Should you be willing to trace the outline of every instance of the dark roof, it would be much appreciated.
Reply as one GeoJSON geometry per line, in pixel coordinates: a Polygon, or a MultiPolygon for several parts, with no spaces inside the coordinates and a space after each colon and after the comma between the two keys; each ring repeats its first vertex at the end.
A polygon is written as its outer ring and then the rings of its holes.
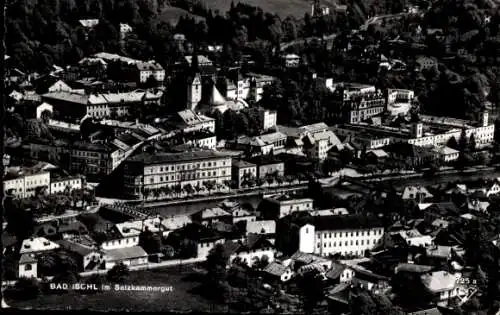
{"type": "Polygon", "coordinates": [[[2,244],[3,248],[7,248],[6,247],[12,246],[18,243],[17,237],[8,233],[4,231],[2,234],[2,244]]]}
{"type": "Polygon", "coordinates": [[[97,252],[97,250],[75,243],[71,242],[67,240],[61,240],[56,242],[62,247],[70,252],[75,253],[81,256],[86,256],[91,253],[96,252],[97,252]]]}
{"type": "Polygon", "coordinates": [[[331,269],[327,271],[328,272],[324,275],[329,279],[330,279],[334,280],[339,278],[343,271],[347,268],[345,265],[337,263],[333,263],[331,269]]]}
{"type": "Polygon", "coordinates": [[[382,222],[377,218],[372,216],[354,215],[349,215],[343,216],[334,215],[330,216],[316,216],[312,218],[312,223],[318,231],[327,230],[334,230],[357,229],[379,228],[383,227],[382,222]]]}
{"type": "Polygon", "coordinates": [[[38,261],[37,260],[33,254],[22,254],[19,261],[20,264],[30,263],[34,263],[38,261]]]}
{"type": "Polygon", "coordinates": [[[217,232],[206,227],[200,224],[195,223],[191,223],[178,230],[178,232],[181,236],[194,241],[208,241],[222,239],[222,237],[217,232]]]}
{"type": "Polygon", "coordinates": [[[413,145],[408,143],[394,143],[384,148],[385,151],[406,157],[419,157],[433,155],[435,154],[432,151],[427,148],[413,145]]]}
{"type": "Polygon", "coordinates": [[[458,215],[460,212],[459,208],[452,202],[438,202],[440,203],[435,203],[430,206],[426,209],[426,213],[431,211],[442,215],[445,216],[451,215],[452,216],[458,215]]]}
{"type": "Polygon", "coordinates": [[[288,267],[276,262],[272,262],[262,271],[271,275],[279,277],[285,273],[288,268],[288,267]]]}
{"type": "Polygon", "coordinates": [[[134,156],[129,159],[131,161],[139,161],[145,164],[151,164],[174,163],[180,163],[188,161],[192,161],[208,159],[213,158],[223,158],[230,157],[229,155],[219,152],[208,150],[194,150],[189,152],[169,153],[164,152],[160,153],[150,153],[144,152],[134,156]]]}
{"type": "Polygon", "coordinates": [[[89,151],[100,152],[110,153],[115,151],[119,149],[113,146],[106,143],[94,143],[81,141],[77,141],[73,143],[72,147],[73,149],[89,151]]]}

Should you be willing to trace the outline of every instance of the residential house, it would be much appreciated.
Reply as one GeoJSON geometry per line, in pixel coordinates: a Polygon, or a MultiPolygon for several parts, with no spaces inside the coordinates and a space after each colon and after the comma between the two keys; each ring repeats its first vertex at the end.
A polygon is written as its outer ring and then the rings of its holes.
{"type": "Polygon", "coordinates": [[[179,130],[184,133],[187,133],[195,131],[206,130],[215,133],[215,119],[197,113],[190,109],[187,109],[182,111],[177,112],[168,122],[177,130],[179,130]]]}
{"type": "Polygon", "coordinates": [[[376,294],[383,293],[390,287],[389,284],[390,278],[377,274],[367,269],[363,268],[359,266],[351,266],[354,270],[354,276],[351,282],[354,285],[373,292],[376,294]]]}
{"type": "Polygon", "coordinates": [[[229,257],[229,262],[232,263],[237,258],[251,267],[255,263],[263,259],[267,259],[268,262],[273,262],[275,258],[275,254],[276,250],[271,242],[261,235],[249,234],[244,242],[237,242],[235,243],[230,241],[225,243],[224,246],[229,257]]]}
{"type": "Polygon", "coordinates": [[[51,251],[52,251],[57,249],[61,247],[57,244],[43,237],[38,237],[36,238],[31,238],[23,240],[20,250],[20,254],[29,254],[33,253],[34,254],[42,252],[51,251]]]}
{"type": "Polygon", "coordinates": [[[334,262],[332,265],[331,269],[328,270],[325,275],[327,283],[333,285],[337,285],[341,283],[349,283],[351,282],[353,278],[355,273],[353,269],[344,264],[334,262]]]}
{"type": "Polygon", "coordinates": [[[116,143],[102,142],[94,142],[96,143],[81,141],[75,141],[71,147],[71,161],[70,172],[75,173],[84,173],[88,176],[95,176],[93,177],[108,175],[120,165],[123,161],[127,154],[128,153],[122,149],[129,149],[124,147],[120,148],[116,143]]]}
{"type": "Polygon", "coordinates": [[[37,189],[50,186],[50,171],[43,168],[42,164],[38,164],[32,167],[7,167],[3,180],[3,189],[5,194],[10,194],[17,197],[22,198],[30,197],[36,194],[37,189]]]}
{"type": "Polygon", "coordinates": [[[246,153],[248,157],[252,157],[256,156],[267,155],[271,153],[276,154],[285,148],[287,137],[286,135],[280,132],[275,132],[253,137],[243,136],[225,143],[228,149],[242,150],[246,153]]]}
{"type": "Polygon", "coordinates": [[[25,253],[23,254],[22,254],[19,260],[18,271],[18,277],[21,278],[38,278],[37,263],[38,263],[37,259],[35,255],[31,253],[25,253]]]}
{"type": "Polygon", "coordinates": [[[284,162],[278,160],[271,157],[265,157],[262,156],[253,158],[249,161],[257,166],[257,178],[261,179],[265,179],[266,177],[271,175],[284,176],[285,171],[284,162]]]}
{"type": "Polygon", "coordinates": [[[437,219],[445,219],[451,217],[457,217],[461,212],[459,208],[452,202],[438,202],[431,205],[425,208],[424,213],[424,218],[428,223],[432,222],[437,219]]]}
{"type": "Polygon", "coordinates": [[[262,129],[263,130],[265,131],[276,127],[277,119],[277,112],[272,110],[265,109],[260,111],[260,114],[262,122],[263,122],[262,129]]]}
{"type": "Polygon", "coordinates": [[[264,268],[263,273],[264,278],[269,282],[273,283],[284,283],[288,282],[292,278],[294,274],[290,267],[282,264],[278,262],[274,261],[264,268]]]}
{"type": "Polygon", "coordinates": [[[459,289],[457,286],[458,280],[460,276],[449,273],[445,271],[436,271],[434,272],[428,273],[421,276],[421,280],[424,287],[424,293],[430,296],[432,301],[442,306],[447,306],[449,299],[456,297],[459,293],[459,289]]]}
{"type": "Polygon", "coordinates": [[[69,239],[64,239],[57,242],[61,247],[74,255],[78,264],[78,271],[84,271],[95,270],[100,267],[103,257],[103,253],[93,244],[88,244],[89,242],[81,241],[84,240],[82,237],[76,237],[69,239]]]}
{"type": "Polygon", "coordinates": [[[270,241],[274,242],[276,230],[276,221],[272,220],[260,220],[256,221],[246,221],[246,233],[247,235],[252,234],[257,234],[266,236],[270,241]]]}
{"type": "Polygon", "coordinates": [[[131,247],[108,250],[104,252],[105,269],[111,269],[116,265],[120,263],[130,267],[133,266],[143,265],[148,263],[148,255],[141,246],[133,246],[131,247]]]}
{"type": "Polygon", "coordinates": [[[351,310],[351,299],[353,299],[353,295],[351,291],[351,283],[341,283],[337,285],[326,294],[326,298],[328,303],[328,308],[332,314],[348,314],[351,310]]]}
{"type": "Polygon", "coordinates": [[[295,68],[299,66],[300,62],[300,58],[298,55],[292,54],[286,54],[281,57],[282,61],[284,67],[289,68],[295,68]]]}
{"type": "Polygon", "coordinates": [[[205,259],[213,248],[215,248],[216,245],[225,243],[225,239],[218,233],[200,224],[196,223],[192,223],[187,225],[176,231],[176,232],[182,240],[187,240],[191,242],[196,248],[196,257],[201,259],[205,259]]]}
{"type": "Polygon", "coordinates": [[[399,142],[388,145],[385,150],[389,155],[392,159],[398,160],[405,163],[410,166],[415,167],[431,163],[435,161],[439,157],[435,152],[424,147],[417,146],[409,143],[404,143],[399,142]]]}
{"type": "Polygon", "coordinates": [[[258,208],[266,208],[261,214],[264,218],[269,219],[279,219],[288,215],[294,212],[303,211],[308,211],[313,210],[313,199],[307,198],[296,198],[292,196],[284,195],[275,196],[264,198],[263,202],[266,205],[258,208]]]}
{"type": "Polygon", "coordinates": [[[191,218],[193,222],[201,224],[205,226],[209,226],[216,222],[220,222],[231,223],[232,221],[232,214],[218,207],[208,208],[199,211],[191,215],[191,218]]]}
{"type": "Polygon", "coordinates": [[[384,150],[380,149],[376,149],[374,150],[370,150],[366,155],[367,160],[374,164],[380,163],[385,161],[388,157],[389,156],[384,150]]]}
{"type": "Polygon", "coordinates": [[[241,160],[235,160],[235,158],[232,162],[232,179],[235,183],[237,188],[241,188],[243,184],[244,185],[248,185],[248,180],[257,178],[257,165],[241,160]]]}
{"type": "Polygon", "coordinates": [[[83,189],[83,183],[84,179],[80,176],[70,176],[58,177],[55,173],[51,173],[50,194],[54,194],[63,192],[67,190],[71,191],[76,190],[83,189]]]}
{"type": "Polygon", "coordinates": [[[431,199],[434,197],[425,187],[417,186],[405,186],[402,193],[402,200],[406,200],[410,199],[415,200],[419,203],[422,203],[431,199]]]}
{"type": "Polygon", "coordinates": [[[421,56],[416,59],[417,69],[420,70],[428,70],[436,68],[438,64],[438,62],[436,58],[424,56],[421,56]]]}
{"type": "Polygon", "coordinates": [[[241,208],[235,209],[235,210],[231,212],[232,218],[233,216],[232,220],[233,224],[236,224],[238,222],[243,221],[248,222],[252,222],[256,221],[256,215],[251,213],[247,210],[243,208],[239,207],[241,208]]]}
{"type": "Polygon", "coordinates": [[[335,134],[332,131],[329,130],[318,133],[315,133],[306,135],[302,140],[304,144],[304,149],[307,155],[308,156],[313,159],[322,160],[326,159],[331,148],[341,144],[341,142],[335,134]]]}
{"type": "Polygon", "coordinates": [[[445,146],[437,146],[439,147],[434,147],[433,150],[434,151],[438,154],[439,160],[444,163],[447,163],[452,162],[457,160],[459,156],[459,151],[449,147],[445,146]]]}

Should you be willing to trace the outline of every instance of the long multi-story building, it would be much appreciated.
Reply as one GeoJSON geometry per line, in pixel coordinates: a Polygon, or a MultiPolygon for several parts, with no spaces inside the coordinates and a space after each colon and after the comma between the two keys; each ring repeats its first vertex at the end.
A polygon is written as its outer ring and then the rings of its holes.
{"type": "Polygon", "coordinates": [[[42,168],[42,167],[37,166],[32,168],[22,167],[10,167],[3,179],[3,189],[5,193],[21,198],[31,197],[35,195],[38,188],[50,186],[50,171],[42,168]]]}
{"type": "Polygon", "coordinates": [[[312,253],[323,256],[328,256],[338,254],[345,256],[363,256],[367,250],[372,250],[382,243],[384,232],[384,228],[381,222],[377,218],[358,215],[336,215],[332,216],[316,216],[312,218],[312,223],[303,225],[299,231],[299,251],[307,253],[312,253]]]}
{"type": "Polygon", "coordinates": [[[77,91],[77,92],[72,91],[70,92],[64,91],[52,92],[42,95],[43,101],[53,106],[58,111],[60,118],[68,119],[79,120],[86,116],[96,118],[105,118],[114,116],[119,117],[129,114],[129,109],[133,106],[139,107],[148,104],[159,104],[164,93],[160,92],[155,93],[148,91],[136,90],[136,91],[124,93],[102,93],[88,94],[77,91]]]}
{"type": "Polygon", "coordinates": [[[438,145],[445,145],[453,138],[458,141],[464,131],[467,138],[470,138],[473,134],[477,147],[483,147],[492,143],[494,138],[495,125],[488,122],[488,111],[483,111],[477,121],[464,120],[446,117],[429,116],[421,115],[419,122],[413,122],[399,128],[380,125],[371,125],[366,123],[338,125],[333,128],[336,134],[347,137],[355,143],[362,145],[367,149],[375,149],[397,142],[407,143],[422,147],[430,147],[438,145]]]}
{"type": "Polygon", "coordinates": [[[231,157],[226,154],[220,152],[209,150],[194,150],[192,151],[177,153],[148,153],[144,152],[134,156],[125,161],[124,170],[124,190],[126,194],[136,196],[142,196],[145,189],[158,189],[164,187],[168,187],[172,189],[179,184],[182,188],[189,183],[192,187],[201,186],[207,181],[215,181],[216,184],[223,184],[227,181],[231,182],[231,157]]]}

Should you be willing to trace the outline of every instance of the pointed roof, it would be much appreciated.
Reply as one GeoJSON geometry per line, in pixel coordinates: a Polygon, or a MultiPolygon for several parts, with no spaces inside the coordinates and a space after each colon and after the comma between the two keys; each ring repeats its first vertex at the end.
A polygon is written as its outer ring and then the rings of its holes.
{"type": "Polygon", "coordinates": [[[214,105],[224,105],[226,102],[225,98],[224,98],[214,85],[213,84],[211,99],[211,104],[214,105]]]}

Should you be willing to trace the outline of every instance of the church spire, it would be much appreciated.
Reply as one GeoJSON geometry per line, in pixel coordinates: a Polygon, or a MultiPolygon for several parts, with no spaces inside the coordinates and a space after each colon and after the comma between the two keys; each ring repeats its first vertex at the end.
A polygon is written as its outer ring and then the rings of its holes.
{"type": "Polygon", "coordinates": [[[198,47],[196,43],[193,49],[191,64],[191,70],[193,74],[195,74],[199,72],[198,54],[198,47]]]}

